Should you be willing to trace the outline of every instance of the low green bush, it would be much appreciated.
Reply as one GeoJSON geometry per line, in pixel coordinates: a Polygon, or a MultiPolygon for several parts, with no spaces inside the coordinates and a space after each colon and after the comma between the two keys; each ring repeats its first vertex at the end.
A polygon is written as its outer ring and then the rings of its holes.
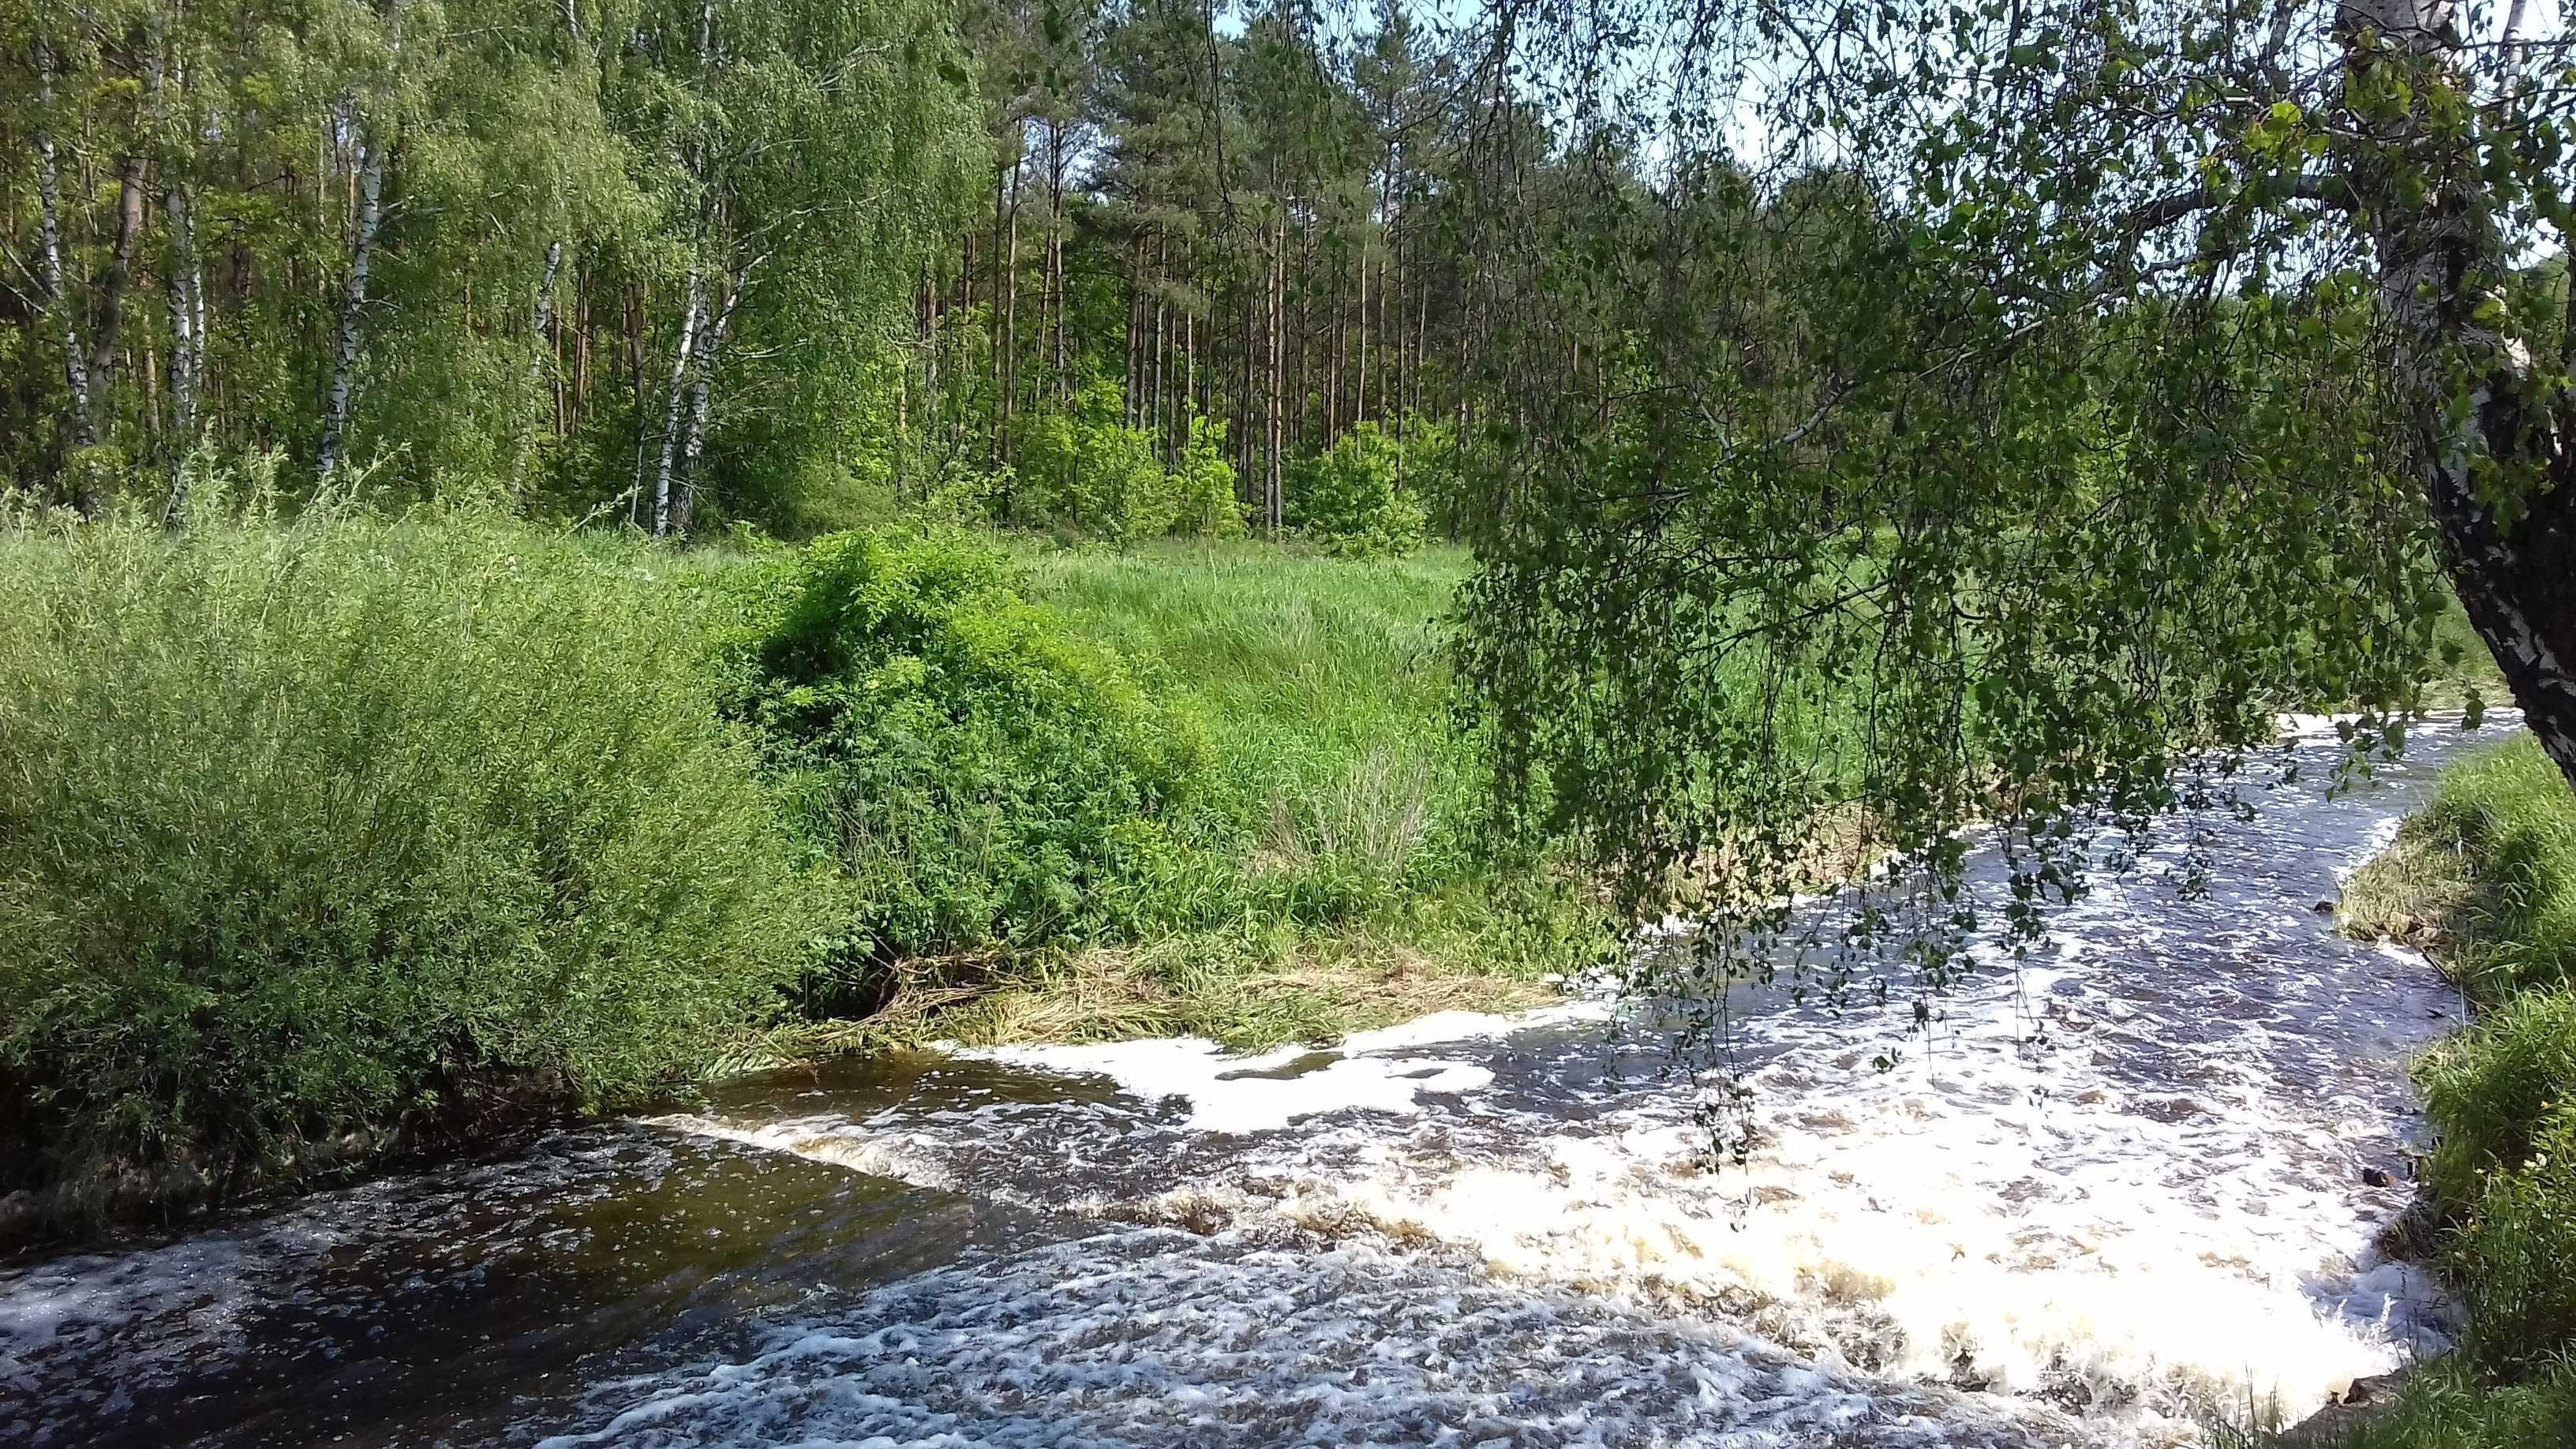
{"type": "Polygon", "coordinates": [[[1183,453],[1168,470],[1156,455],[1154,435],[1123,424],[1121,395],[1113,382],[1097,381],[1085,387],[1069,409],[1049,409],[1023,415],[1012,427],[1012,467],[1005,521],[1121,543],[1170,535],[1229,536],[1243,532],[1242,514],[1233,497],[1234,472],[1224,460],[1224,431],[1209,419],[1193,419],[1183,453]]]}
{"type": "Polygon", "coordinates": [[[1335,442],[1332,447],[1299,465],[1297,480],[1289,496],[1289,523],[1329,552],[1360,558],[1410,554],[1424,542],[1428,515],[1419,491],[1402,487],[1407,453],[1404,439],[1372,422],[1361,422],[1335,442]]]}
{"type": "Polygon", "coordinates": [[[61,527],[22,517],[0,531],[0,904],[0,1186],[38,1187],[66,1211],[185,1198],[295,1172],[357,1133],[454,1118],[474,1101],[615,1102],[687,1072],[772,1006],[814,927],[753,748],[717,715],[698,603],[667,557],[464,517],[414,523],[326,517],[230,521],[202,494],[184,534],[135,520],[61,527]]]}
{"type": "Polygon", "coordinates": [[[1010,562],[990,546],[954,530],[891,531],[829,535],[759,574],[739,645],[731,712],[758,725],[805,838],[840,862],[852,902],[839,956],[845,971],[903,956],[1078,943],[1174,925],[1223,893],[1232,862],[1199,844],[1207,747],[1192,723],[1157,706],[1112,652],[1077,638],[1017,594],[1010,562]]]}

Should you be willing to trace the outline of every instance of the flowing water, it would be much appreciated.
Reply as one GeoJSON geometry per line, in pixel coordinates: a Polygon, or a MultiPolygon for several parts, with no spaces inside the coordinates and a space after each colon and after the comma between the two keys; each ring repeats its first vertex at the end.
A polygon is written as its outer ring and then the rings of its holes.
{"type": "Polygon", "coordinates": [[[1748,987],[1732,1003],[1762,1134],[1748,1162],[1704,1171],[1708,1132],[1654,1020],[1592,998],[1514,1018],[1457,1015],[1248,1060],[1171,1040],[856,1062],[732,1083],[690,1113],[553,1133],[487,1161],[337,1192],[176,1240],[0,1268],[0,1442],[40,1444],[1053,1445],[2151,1445],[2192,1442],[2210,1413],[2305,1413],[2350,1380],[2444,1345],[2452,1308],[2424,1274],[2373,1247],[2407,1203],[2417,1121],[2402,1059],[2460,1019],[2459,1002],[2418,955],[2339,939],[2314,907],[2392,831],[2463,737],[2438,730],[2374,780],[2330,799],[2331,734],[2314,731],[2258,765],[2254,820],[2215,810],[2162,831],[2171,842],[2210,830],[2209,891],[2177,890],[2171,847],[2057,916],[2048,948],[2018,971],[1987,970],[1944,997],[1929,1031],[1748,987]]]}

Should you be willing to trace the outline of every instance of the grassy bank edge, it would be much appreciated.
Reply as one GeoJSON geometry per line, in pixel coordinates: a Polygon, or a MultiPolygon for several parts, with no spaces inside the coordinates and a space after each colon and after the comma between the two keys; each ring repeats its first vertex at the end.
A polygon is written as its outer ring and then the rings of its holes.
{"type": "Polygon", "coordinates": [[[2576,799],[2533,739],[2523,735],[2447,769],[2432,800],[2405,820],[2390,845],[2347,880],[2338,909],[2341,928],[2357,937],[2398,941],[2424,949],[2460,986],[2476,1013],[2471,1026],[2422,1053],[2412,1068],[2438,1142],[2423,1171],[2441,1266],[2469,1307],[2462,1347],[2410,1374],[2396,1394],[2365,1412],[2331,1411],[2284,1434],[2250,1442],[2352,1449],[2528,1449],[2576,1441],[2576,1254],[2576,1174],[2550,1160],[2554,1134],[2576,1124],[2576,997],[2569,984],[2576,957],[2576,799]]]}

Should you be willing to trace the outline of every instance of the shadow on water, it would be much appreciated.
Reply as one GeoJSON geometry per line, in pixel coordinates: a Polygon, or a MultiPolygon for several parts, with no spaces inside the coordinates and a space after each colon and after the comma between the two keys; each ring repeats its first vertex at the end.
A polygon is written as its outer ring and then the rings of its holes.
{"type": "Polygon", "coordinates": [[[514,1160],[385,1181],[308,1199],[276,1215],[132,1252],[73,1255],[0,1273],[0,1441],[68,1445],[406,1444],[479,1439],[512,1417],[603,1372],[642,1371],[690,1353],[717,1351],[747,1317],[918,1272],[981,1243],[1024,1241],[1045,1233],[1030,1215],[722,1142],[628,1125],[550,1134],[514,1160]]]}

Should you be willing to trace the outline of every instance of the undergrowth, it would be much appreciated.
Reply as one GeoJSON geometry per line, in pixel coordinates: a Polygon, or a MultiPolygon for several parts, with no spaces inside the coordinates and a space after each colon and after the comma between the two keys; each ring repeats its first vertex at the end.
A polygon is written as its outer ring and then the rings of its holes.
{"type": "Polygon", "coordinates": [[[58,1218],[201,1200],[507,1104],[605,1106],[696,1071],[716,1043],[774,1001],[807,932],[795,857],[749,743],[717,716],[694,600],[665,557],[468,518],[390,522],[311,511],[297,520],[224,515],[206,498],[184,534],[136,518],[64,527],[25,517],[0,533],[0,919],[0,1184],[41,1190],[58,1218]]]}
{"type": "Polygon", "coordinates": [[[1055,551],[951,530],[899,528],[680,556],[618,535],[554,533],[473,513],[379,517],[318,505],[287,518],[264,496],[226,500],[210,482],[181,532],[135,516],[88,524],[30,512],[0,529],[0,1084],[0,1193],[34,1188],[57,1223],[175,1208],[339,1171],[403,1144],[468,1138],[509,1116],[621,1105],[709,1071],[900,1041],[1071,1039],[1188,1031],[1241,1047],[1323,1037],[1447,1006],[1520,1006],[1547,996],[1542,977],[1600,956],[1610,936],[1572,881],[1485,834],[1475,746],[1452,728],[1441,632],[1457,556],[1369,563],[1237,543],[1055,551]]]}

